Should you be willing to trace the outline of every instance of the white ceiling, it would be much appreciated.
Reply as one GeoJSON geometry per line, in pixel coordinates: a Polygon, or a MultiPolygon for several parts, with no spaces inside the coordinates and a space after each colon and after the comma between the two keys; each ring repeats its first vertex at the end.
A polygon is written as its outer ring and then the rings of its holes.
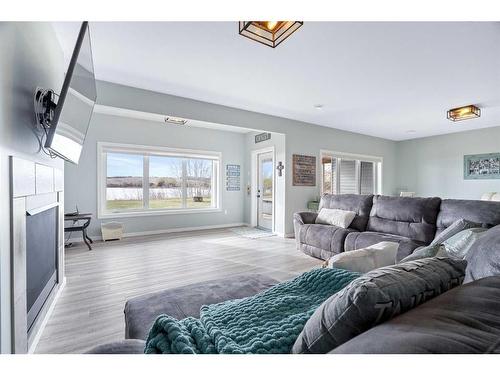
{"type": "MultiPolygon", "coordinates": [[[[408,139],[500,125],[500,23],[376,23],[308,22],[275,50],[238,35],[238,22],[163,22],[157,23],[119,22],[99,23],[90,23],[96,78],[146,89],[356,132],[396,140],[408,139]],[[446,109],[467,104],[476,104],[482,108],[482,118],[454,123],[446,119],[446,109]],[[323,104],[323,110],[314,109],[315,104],[323,104]]],[[[53,23],[66,55],[71,53],[79,25],[74,23],[53,23]]]]}

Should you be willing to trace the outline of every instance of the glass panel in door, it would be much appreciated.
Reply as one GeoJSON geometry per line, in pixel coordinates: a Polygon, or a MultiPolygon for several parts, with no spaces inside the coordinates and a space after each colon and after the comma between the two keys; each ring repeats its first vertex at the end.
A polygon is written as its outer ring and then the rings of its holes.
{"type": "Polygon", "coordinates": [[[274,168],[273,167],[273,155],[271,151],[266,153],[258,154],[258,179],[257,202],[257,227],[268,230],[272,230],[273,200],[274,196],[273,177],[274,168]]]}

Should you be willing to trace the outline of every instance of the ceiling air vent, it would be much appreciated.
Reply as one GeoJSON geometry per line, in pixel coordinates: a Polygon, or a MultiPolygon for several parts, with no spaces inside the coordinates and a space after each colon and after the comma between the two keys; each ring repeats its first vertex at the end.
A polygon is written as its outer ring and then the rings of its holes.
{"type": "Polygon", "coordinates": [[[166,116],[164,120],[166,122],[164,123],[169,123],[177,125],[186,125],[188,121],[186,119],[175,117],[170,116],[166,116]]]}

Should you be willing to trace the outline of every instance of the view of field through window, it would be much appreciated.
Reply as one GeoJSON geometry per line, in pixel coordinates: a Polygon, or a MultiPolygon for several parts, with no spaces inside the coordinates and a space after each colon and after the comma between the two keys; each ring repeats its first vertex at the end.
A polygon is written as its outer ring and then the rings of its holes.
{"type": "Polygon", "coordinates": [[[107,170],[106,193],[107,209],[111,210],[132,209],[139,209],[143,208],[143,156],[132,154],[108,153],[107,158],[107,170]]]}
{"type": "Polygon", "coordinates": [[[214,160],[171,156],[149,156],[121,153],[107,152],[106,200],[106,207],[108,211],[116,211],[146,209],[180,209],[207,208],[214,207],[214,200],[212,200],[214,160]],[[143,184],[145,172],[149,174],[149,183],[147,187],[143,184]]]}

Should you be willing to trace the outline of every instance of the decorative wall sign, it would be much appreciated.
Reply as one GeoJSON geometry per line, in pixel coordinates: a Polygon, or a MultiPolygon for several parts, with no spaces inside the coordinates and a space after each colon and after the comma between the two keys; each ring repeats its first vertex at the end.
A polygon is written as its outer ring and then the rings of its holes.
{"type": "Polygon", "coordinates": [[[316,156],[299,155],[295,154],[293,156],[293,186],[316,186],[316,156]]]}
{"type": "Polygon", "coordinates": [[[467,155],[464,156],[464,179],[500,179],[500,153],[488,153],[490,154],[467,155]]]}
{"type": "Polygon", "coordinates": [[[240,177],[241,173],[240,169],[240,165],[231,164],[227,164],[226,167],[226,190],[229,191],[240,191],[240,177]]]}
{"type": "Polygon", "coordinates": [[[261,133],[256,135],[255,136],[255,143],[258,143],[272,139],[271,138],[271,133],[261,133]]]}

